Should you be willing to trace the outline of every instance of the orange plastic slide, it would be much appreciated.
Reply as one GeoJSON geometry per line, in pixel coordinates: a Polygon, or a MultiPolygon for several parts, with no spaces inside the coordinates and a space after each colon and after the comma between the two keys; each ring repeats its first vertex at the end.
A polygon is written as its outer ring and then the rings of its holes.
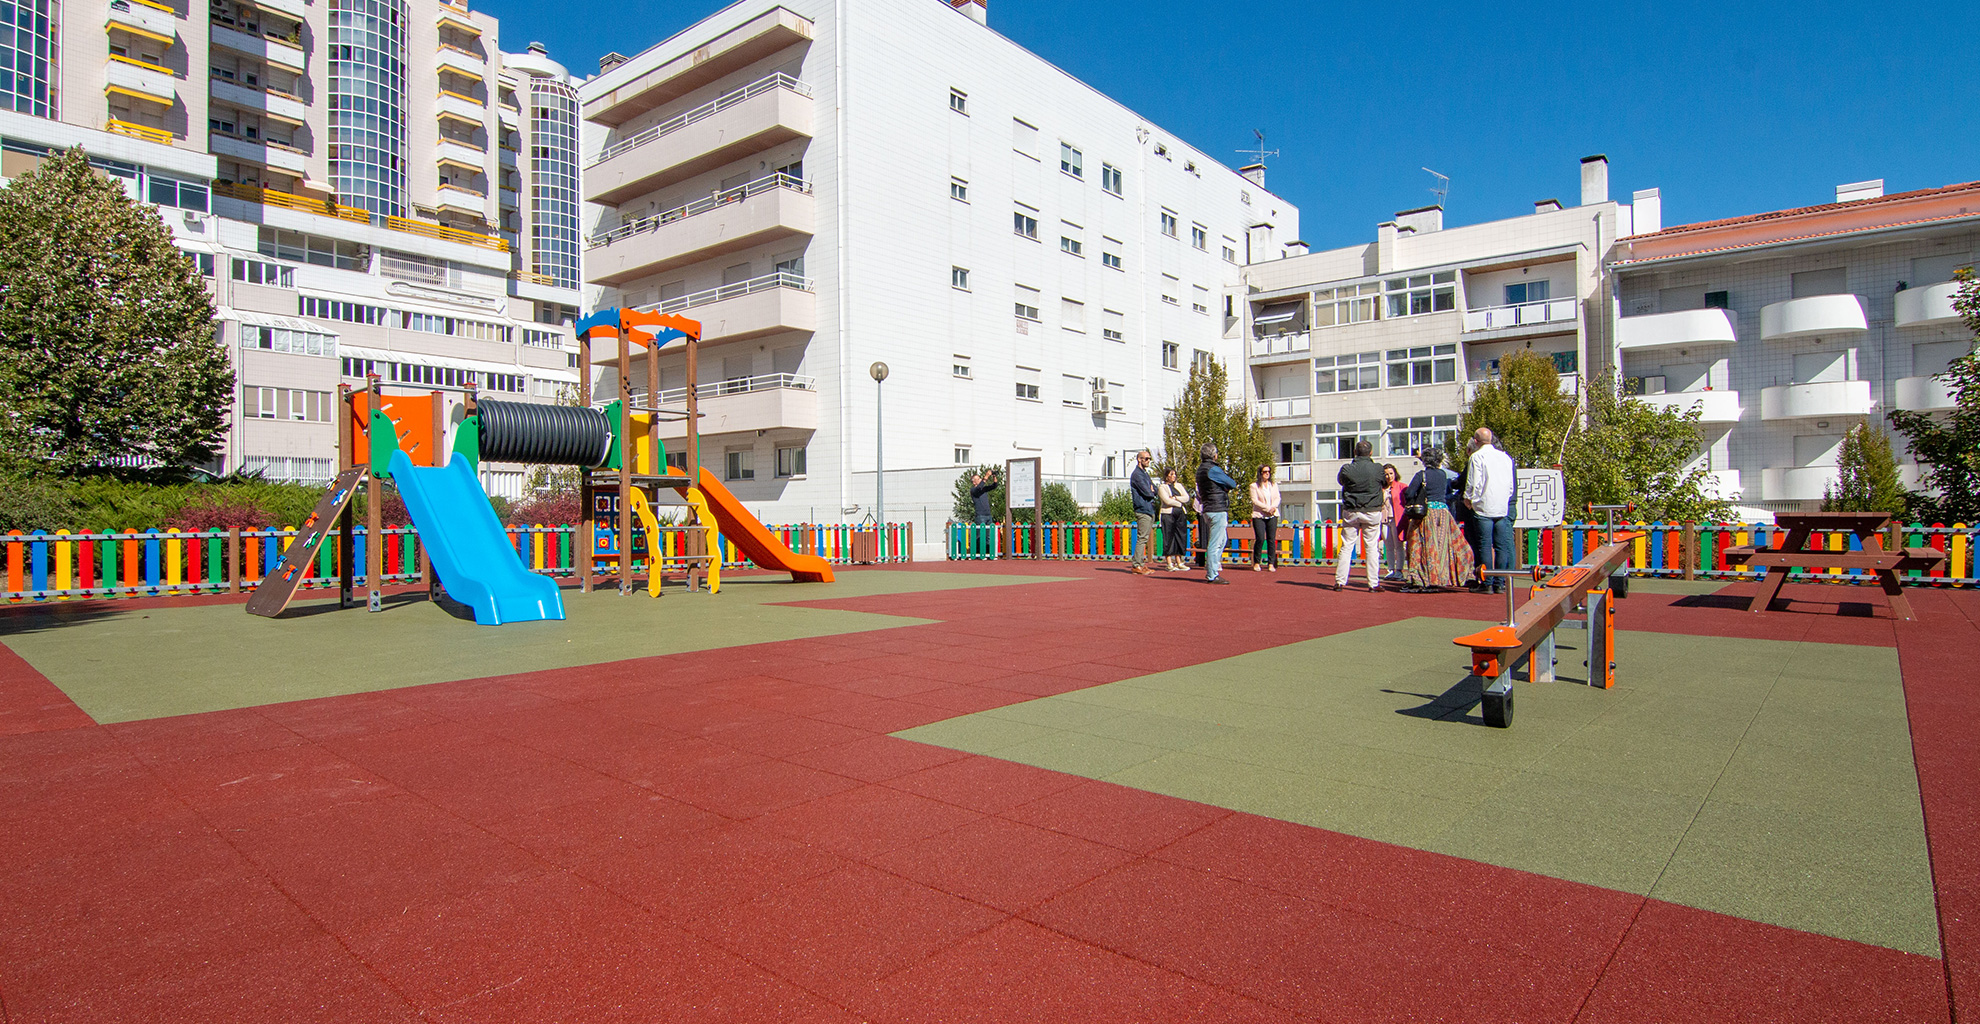
{"type": "Polygon", "coordinates": [[[833,582],[834,575],[828,563],[818,556],[800,555],[770,534],[754,516],[704,467],[699,467],[699,488],[706,499],[722,536],[737,547],[759,567],[790,572],[795,582],[833,582]]]}

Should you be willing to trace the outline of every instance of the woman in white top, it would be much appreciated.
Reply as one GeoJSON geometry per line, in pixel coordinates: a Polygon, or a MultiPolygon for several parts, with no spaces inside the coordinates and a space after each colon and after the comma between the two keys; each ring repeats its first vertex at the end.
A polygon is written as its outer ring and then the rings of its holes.
{"type": "Polygon", "coordinates": [[[1157,488],[1161,509],[1165,569],[1173,571],[1186,571],[1190,548],[1190,523],[1191,517],[1190,496],[1186,488],[1178,481],[1176,469],[1169,468],[1157,488]]]}
{"type": "Polygon", "coordinates": [[[1276,571],[1276,531],[1281,499],[1280,492],[1274,480],[1274,467],[1270,462],[1260,465],[1256,479],[1249,488],[1254,536],[1254,571],[1276,571]]]}

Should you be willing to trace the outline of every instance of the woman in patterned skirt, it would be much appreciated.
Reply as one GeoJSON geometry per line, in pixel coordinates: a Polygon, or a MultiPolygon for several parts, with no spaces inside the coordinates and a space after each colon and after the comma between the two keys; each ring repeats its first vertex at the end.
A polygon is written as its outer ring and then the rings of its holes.
{"type": "Polygon", "coordinates": [[[1452,494],[1450,476],[1443,468],[1443,452],[1433,447],[1423,453],[1424,469],[1416,474],[1404,492],[1405,506],[1421,506],[1425,511],[1407,532],[1408,559],[1405,580],[1407,586],[1420,590],[1464,587],[1473,574],[1473,555],[1451,511],[1452,494]]]}

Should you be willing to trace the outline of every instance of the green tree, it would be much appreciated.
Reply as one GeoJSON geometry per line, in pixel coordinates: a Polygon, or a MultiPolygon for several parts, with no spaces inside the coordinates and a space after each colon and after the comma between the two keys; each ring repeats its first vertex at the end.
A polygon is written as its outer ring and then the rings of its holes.
{"type": "Polygon", "coordinates": [[[1824,489],[1823,511],[1856,512],[1884,512],[1899,516],[1906,511],[1911,496],[1900,480],[1897,466],[1888,438],[1883,431],[1862,423],[1852,428],[1846,436],[1838,454],[1838,480],[1824,489]]]}
{"type": "Polygon", "coordinates": [[[1229,379],[1222,362],[1211,360],[1206,368],[1193,366],[1184,388],[1164,424],[1164,453],[1160,461],[1178,471],[1178,478],[1194,495],[1201,445],[1214,442],[1225,470],[1239,485],[1230,493],[1230,518],[1234,523],[1248,519],[1250,512],[1247,484],[1256,477],[1258,467],[1274,460],[1269,440],[1245,402],[1227,402],[1229,379]]]}
{"type": "Polygon", "coordinates": [[[1703,412],[1697,406],[1681,412],[1671,407],[1657,407],[1619,393],[1615,376],[1610,371],[1584,388],[1585,424],[1570,415],[1566,440],[1551,442],[1561,452],[1570,514],[1591,504],[1635,504],[1635,518],[1653,522],[1716,521],[1730,515],[1730,505],[1718,496],[1709,471],[1702,466],[1690,468],[1703,446],[1696,426],[1703,412]]]}
{"type": "Polygon", "coordinates": [[[1451,455],[1453,464],[1462,469],[1466,454],[1463,441],[1481,427],[1491,429],[1499,444],[1521,466],[1552,467],[1562,462],[1561,442],[1577,418],[1577,398],[1561,390],[1559,372],[1550,356],[1529,350],[1518,350],[1500,360],[1499,375],[1478,385],[1462,421],[1463,434],[1451,455]]]}
{"type": "Polygon", "coordinates": [[[235,380],[224,348],[214,334],[214,308],[193,261],[177,249],[158,212],[129,198],[120,184],[93,171],[81,149],[73,149],[16,178],[0,195],[0,448],[33,469],[69,476],[95,472],[133,472],[118,466],[180,467],[210,461],[222,436],[235,380]]]}
{"type": "Polygon", "coordinates": [[[1085,512],[1071,490],[1064,482],[1047,482],[1041,489],[1042,517],[1045,522],[1052,523],[1080,522],[1085,512]]]}
{"type": "Polygon", "coordinates": [[[958,522],[973,522],[975,513],[975,504],[970,495],[976,477],[994,470],[999,473],[997,485],[989,494],[992,521],[1003,520],[1006,486],[1001,467],[978,465],[965,470],[958,476],[953,489],[954,500],[951,517],[958,522]]]}
{"type": "Polygon", "coordinates": [[[1127,490],[1117,488],[1106,491],[1103,495],[1092,521],[1102,523],[1113,523],[1132,522],[1134,518],[1133,500],[1127,490]]]}
{"type": "MultiPolygon", "coordinates": [[[[1922,484],[1932,493],[1915,496],[1916,512],[1928,521],[1972,524],[1980,521],[1980,354],[1969,352],[1940,375],[1956,403],[1950,412],[1925,413],[1906,410],[1893,411],[1889,417],[1896,430],[1905,436],[1911,453],[1923,470],[1922,484]]],[[[1980,335],[1980,286],[1970,269],[1960,269],[1955,306],[1969,330],[1980,335]]]]}

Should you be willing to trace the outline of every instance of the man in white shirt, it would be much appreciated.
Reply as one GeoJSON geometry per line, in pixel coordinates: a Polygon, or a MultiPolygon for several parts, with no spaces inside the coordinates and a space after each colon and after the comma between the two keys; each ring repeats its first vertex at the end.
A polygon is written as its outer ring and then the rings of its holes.
{"type": "MultiPolygon", "coordinates": [[[[1493,432],[1486,428],[1479,428],[1467,444],[1470,455],[1465,472],[1465,501],[1472,511],[1477,530],[1482,569],[1507,570],[1514,568],[1514,544],[1511,508],[1514,486],[1514,465],[1510,455],[1495,445],[1493,432]]],[[[1486,576],[1486,590],[1501,594],[1511,583],[1506,577],[1486,576]]]]}

